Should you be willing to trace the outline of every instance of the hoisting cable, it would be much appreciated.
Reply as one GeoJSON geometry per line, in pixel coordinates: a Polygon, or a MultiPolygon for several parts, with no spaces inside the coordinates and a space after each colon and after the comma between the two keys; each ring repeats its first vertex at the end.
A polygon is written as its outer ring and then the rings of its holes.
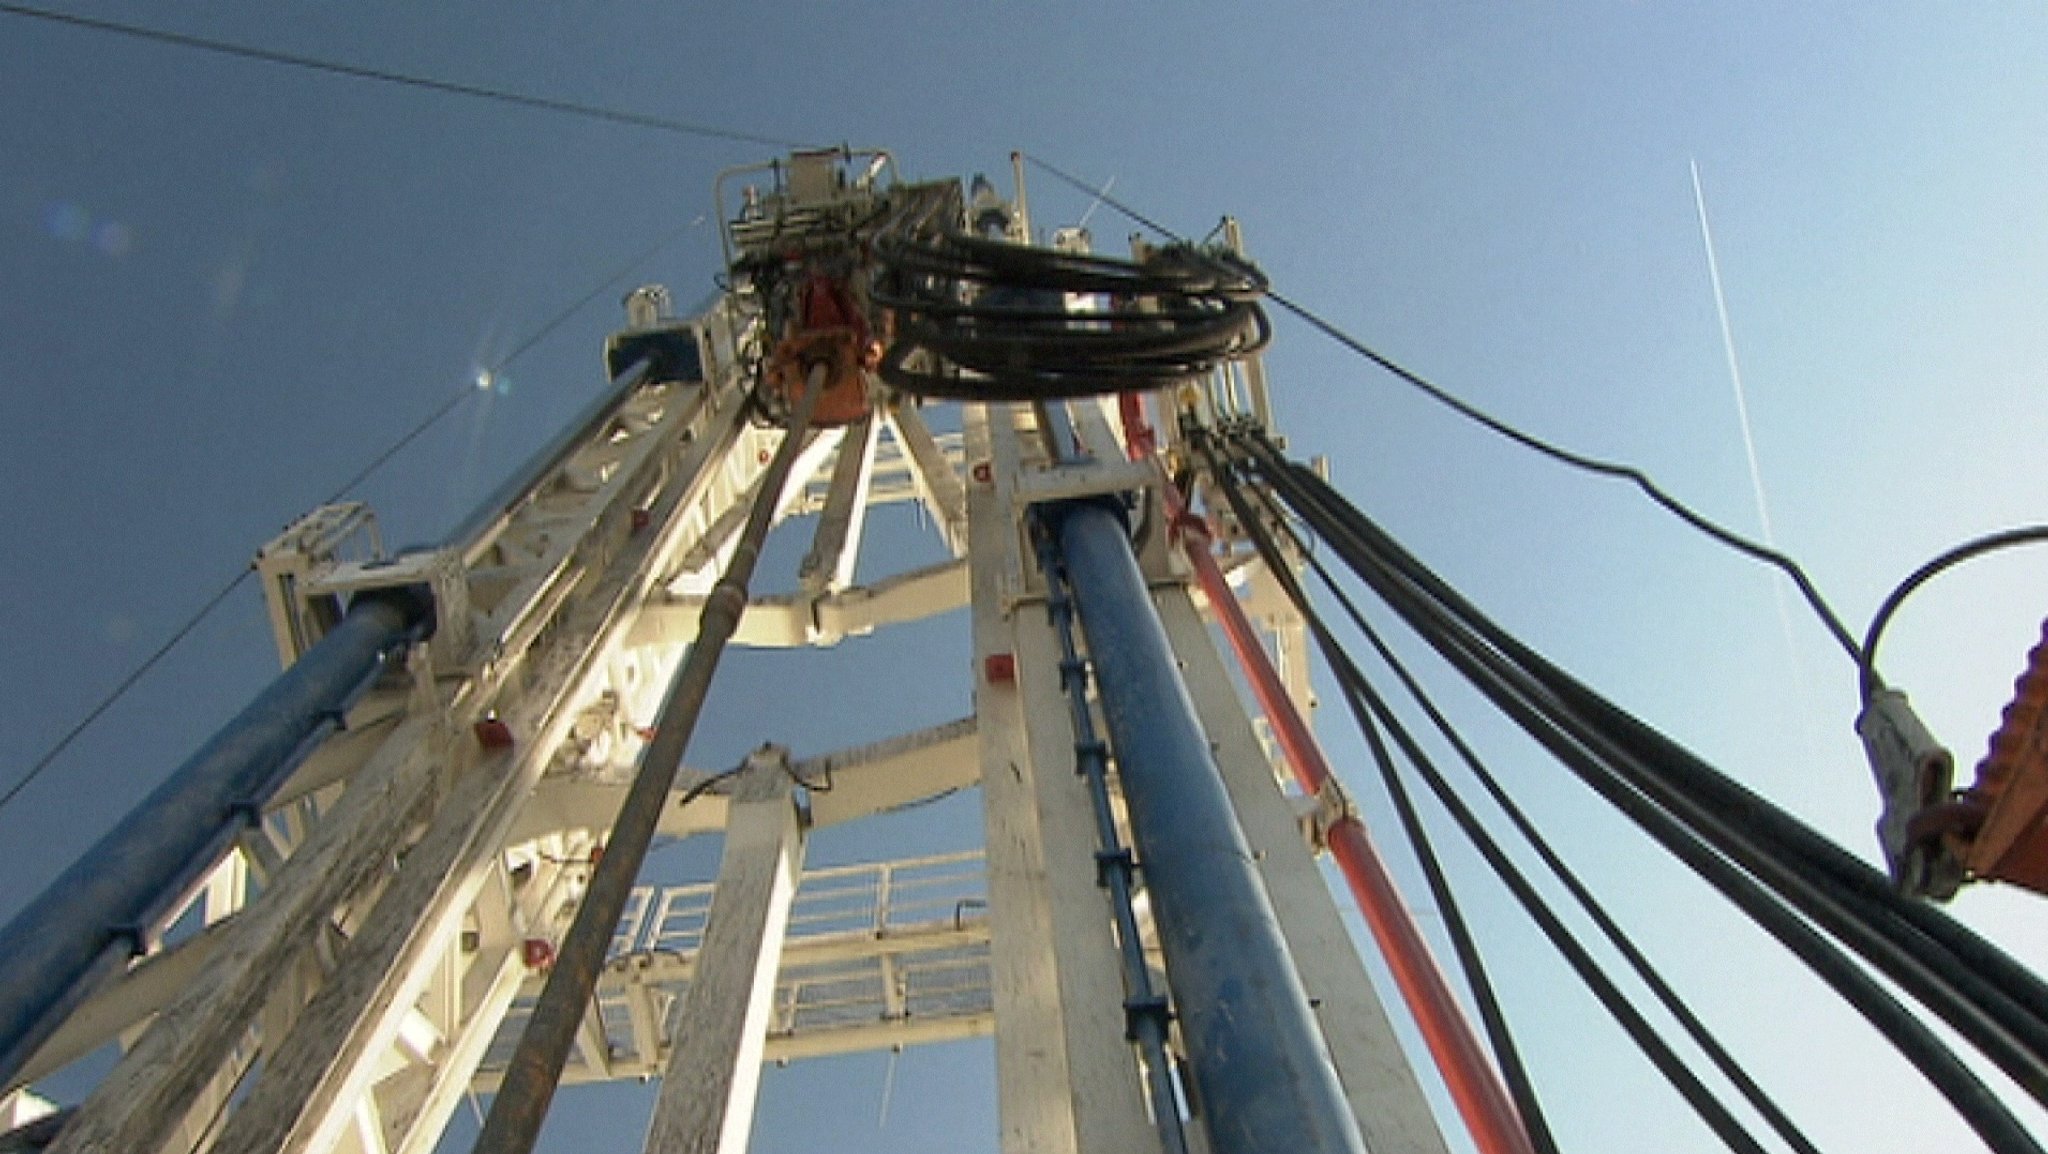
{"type": "MultiPolygon", "coordinates": [[[[1714,1036],[1510,798],[1492,773],[1377,633],[1319,558],[1306,552],[1302,539],[1271,504],[1271,495],[1260,490],[1271,523],[1280,525],[1382,660],[1548,868],[1666,1010],[1761,1117],[1799,1154],[1820,1154],[1814,1145],[1714,1036]]],[[[1212,473],[1268,567],[1311,627],[1354,712],[1360,714],[1361,698],[1404,746],[1404,752],[1442,804],[1544,932],[1584,977],[1595,964],[1513,865],[1402,725],[1327,629],[1272,541],[1264,520],[1250,517],[1231,470],[1210,454],[1212,473]]],[[[1587,981],[1595,996],[1709,1126],[1733,1148],[1751,1149],[1755,1142],[1691,1074],[1605,976],[1597,973],[1587,981]]]]}
{"type": "Polygon", "coordinates": [[[1862,643],[1861,692],[1866,703],[1883,687],[1876,671],[1876,653],[1884,632],[1904,601],[1934,577],[1962,563],[1995,552],[2019,546],[2048,542],[2048,525],[2029,525],[1980,536],[1947,550],[1920,566],[1889,593],[1873,616],[1862,643]]]}
{"type": "MultiPolygon", "coordinates": [[[[1456,904],[1417,809],[1378,733],[1382,727],[1495,873],[1603,1007],[1673,1087],[1730,1150],[1763,1154],[1763,1147],[1684,1063],[1571,933],[1455,792],[1416,740],[1330,632],[1279,550],[1262,516],[1254,510],[1224,464],[1208,452],[1211,473],[1266,566],[1303,617],[1341,688],[1360,732],[1366,736],[1384,784],[1454,937],[1473,977],[1476,996],[1484,973],[1462,917],[1453,918],[1456,904]]],[[[1496,1038],[1504,1070],[1522,1099],[1525,1119],[1535,1110],[1533,1088],[1528,1087],[1503,1020],[1496,1038]]],[[[1483,1009],[1492,998],[1490,990],[1480,1001],[1483,1009]]],[[[1532,1137],[1541,1123],[1531,1121],[1532,1137]]],[[[1548,1141],[1547,1127],[1539,1141],[1548,1141]]]]}
{"type": "MultiPolygon", "coordinates": [[[[1862,648],[1798,562],[1786,554],[1731,531],[1670,494],[1640,468],[1579,453],[1529,433],[1463,399],[1371,347],[1297,301],[1268,286],[1265,297],[1336,342],[1448,409],[1500,436],[1548,458],[1589,473],[1629,481],[1651,501],[1692,528],[1727,547],[1779,569],[1791,579],[1820,622],[1859,669],[1865,666],[1862,648]]],[[[1186,241],[1179,234],[1041,158],[1026,154],[1028,160],[1059,180],[1093,197],[1140,225],[1180,244],[1186,241]]]]}
{"type": "MultiPolygon", "coordinates": [[[[1725,894],[1839,992],[1916,1064],[1996,1150],[2029,1152],[2038,1148],[2005,1107],[1927,1028],[1814,929],[1768,895],[1719,853],[1728,851],[1758,876],[1803,902],[1802,907],[1845,938],[1856,931],[1837,907],[1787,880],[1787,869],[1760,856],[1755,846],[1651,778],[1632,757],[1560,705],[1555,695],[1496,649],[1451,618],[1422,591],[1441,584],[1421,569],[1422,577],[1406,574],[1363,551],[1351,521],[1371,525],[1346,503],[1344,523],[1338,523],[1321,504],[1310,471],[1262,459],[1259,470],[1334,549],[1452,664],[1570,769],[1725,894]],[[1686,815],[1687,823],[1714,836],[1720,852],[1708,848],[1674,813],[1686,815]]],[[[2018,1045],[1975,1007],[1942,988],[1928,975],[1877,949],[1874,961],[1895,963],[1886,971],[1961,1030],[2032,1093],[2039,1087],[2037,1054],[2018,1045]]],[[[1259,454],[1271,450],[1252,441],[1259,454]]]]}
{"type": "Polygon", "coordinates": [[[55,24],[205,52],[334,75],[483,100],[673,134],[785,148],[813,147],[801,142],[637,112],[457,82],[263,48],[1,1],[0,13],[55,24]]]}
{"type": "MultiPolygon", "coordinates": [[[[127,693],[222,605],[255,571],[253,565],[243,567],[112,688],[0,795],[0,809],[8,805],[127,693]]],[[[667,234],[570,303],[557,310],[503,356],[481,372],[488,378],[495,378],[633,270],[686,233],[694,223],[667,234]]],[[[470,383],[455,389],[438,405],[377,453],[326,497],[322,504],[337,503],[479,391],[470,383]]],[[[7,4],[0,3],[0,11],[11,10],[7,4]]]]}
{"type": "Polygon", "coordinates": [[[473,1150],[477,1154],[530,1154],[578,1031],[591,1008],[591,998],[614,933],[669,800],[675,776],[706,699],[717,664],[747,604],[749,582],[829,372],[829,364],[813,365],[786,431],[763,475],[733,552],[701,611],[697,636],[670,682],[638,769],[544,987],[515,1049],[473,1150]]]}

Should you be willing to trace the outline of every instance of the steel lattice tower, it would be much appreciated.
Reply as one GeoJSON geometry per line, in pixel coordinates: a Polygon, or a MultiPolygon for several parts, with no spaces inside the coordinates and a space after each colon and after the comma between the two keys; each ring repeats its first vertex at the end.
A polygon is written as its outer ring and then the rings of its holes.
{"type": "MultiPolygon", "coordinates": [[[[235,725],[268,725],[278,752],[223,812],[174,811],[195,827],[177,886],[107,933],[72,981],[33,1005],[5,1084],[17,1090],[118,1039],[126,1056],[64,1125],[52,1151],[425,1154],[472,1089],[490,1095],[612,827],[660,700],[757,500],[811,528],[793,593],[752,599],[733,632],[736,645],[814,648],[961,609],[971,627],[972,716],[884,741],[801,758],[771,743],[715,782],[686,770],[657,824],[667,838],[723,829],[722,866],[707,885],[637,888],[615,933],[561,1083],[665,1077],[649,1149],[743,1151],[762,1062],[993,1035],[1004,1154],[1122,1154],[1169,1146],[1145,1091],[1186,1073],[1145,1067],[1131,963],[1170,1000],[1177,992],[1143,896],[1122,931],[1103,882],[1120,849],[1102,844],[1102,816],[1126,840],[1125,802],[1091,796],[1092,704],[1039,555],[1044,508],[1109,501],[1123,509],[1136,563],[1325,1052],[1373,1151],[1442,1151],[1444,1142],[1343,925],[1308,836],[1345,803],[1290,792],[1218,649],[1186,549],[1163,471],[1132,456],[1114,401],[924,405],[882,389],[854,419],[804,432],[789,483],[764,497],[764,473],[788,430],[757,418],[764,318],[758,304],[731,293],[700,317],[671,319],[661,290],[629,298],[629,325],[610,345],[613,387],[440,548],[386,556],[367,508],[319,508],[265,547],[259,561],[281,657],[301,673],[361,632],[317,707],[265,699],[235,725]],[[806,871],[808,834],[971,785],[983,791],[985,851],[806,871]],[[949,556],[942,563],[856,582],[866,511],[900,501],[919,504],[949,556]]],[[[1234,574],[1297,709],[1310,707],[1302,627],[1255,558],[1239,557],[1234,574]]],[[[1251,361],[1153,403],[1196,414],[1271,413],[1262,371],[1251,361]]],[[[844,195],[796,170],[779,186],[785,208],[804,212],[844,195]]],[[[1177,1026],[1160,1027],[1175,1066],[1202,1062],[1177,1026]]]]}

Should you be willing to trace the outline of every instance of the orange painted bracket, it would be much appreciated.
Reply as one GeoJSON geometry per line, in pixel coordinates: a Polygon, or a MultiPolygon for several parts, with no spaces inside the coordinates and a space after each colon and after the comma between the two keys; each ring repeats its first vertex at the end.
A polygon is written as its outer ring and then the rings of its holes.
{"type": "Polygon", "coordinates": [[[2026,668],[2016,681],[2014,700],[2004,709],[2001,727],[1992,735],[1986,757],[1978,766],[1976,783],[1951,803],[1982,814],[1982,822],[1960,856],[1971,872],[1981,879],[2000,880],[2048,894],[2048,622],[2044,622],[2042,641],[2030,651],[2026,668]]]}

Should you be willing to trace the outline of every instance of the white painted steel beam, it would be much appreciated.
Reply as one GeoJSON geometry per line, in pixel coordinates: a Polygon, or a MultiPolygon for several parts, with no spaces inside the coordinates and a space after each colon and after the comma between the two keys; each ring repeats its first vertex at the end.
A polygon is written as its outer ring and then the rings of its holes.
{"type": "Polygon", "coordinates": [[[515,998],[526,970],[516,946],[497,949],[494,957],[481,958],[469,968],[463,986],[463,1027],[444,1047],[439,1063],[402,1073],[397,1080],[411,1082],[409,1098],[416,1103],[401,1127],[393,1154],[430,1154],[460,1103],[491,1040],[515,998]]]}
{"type": "MultiPolygon", "coordinates": [[[[832,789],[810,795],[813,828],[846,822],[979,784],[975,720],[967,718],[887,740],[805,759],[794,767],[799,778],[831,783],[832,789]]],[[[164,952],[149,957],[82,1007],[48,1043],[24,1072],[23,1081],[32,1082],[109,1043],[162,1008],[206,966],[223,936],[225,925],[216,925],[164,952]]],[[[503,840],[511,846],[564,835],[593,837],[608,827],[623,799],[626,782],[546,777],[535,787],[503,840]]],[[[670,806],[658,831],[663,838],[680,838],[724,828],[729,798],[716,792],[703,795],[689,807],[670,806]]],[[[484,871],[467,891],[476,894],[467,909],[505,884],[502,872],[484,871]]],[[[406,1000],[395,994],[382,1000],[386,1011],[406,1000]]],[[[360,957],[344,957],[343,965],[363,969],[360,957]]],[[[680,977],[657,965],[661,978],[680,977]]],[[[331,1044],[331,1032],[322,1032],[322,1047],[331,1044]]],[[[417,847],[409,859],[424,864],[417,847]]],[[[453,802],[449,812],[470,812],[453,802]]],[[[820,954],[804,953],[807,960],[820,961],[820,954]]]]}
{"type": "MultiPolygon", "coordinates": [[[[968,597],[967,565],[956,559],[812,598],[804,595],[770,595],[752,599],[745,608],[731,640],[736,645],[769,648],[833,645],[850,636],[863,636],[890,625],[920,620],[965,607],[968,597]]],[[[705,597],[672,595],[647,607],[638,618],[630,644],[651,646],[674,646],[694,641],[705,597]]]]}
{"type": "Polygon", "coordinates": [[[124,1032],[140,1025],[191,982],[210,961],[223,936],[224,924],[218,924],[194,937],[139,961],[133,968],[94,995],[68,1018],[24,1068],[19,1081],[31,1084],[115,1040],[124,1032]]]}
{"type": "Polygon", "coordinates": [[[353,1106],[375,1097],[370,1092],[392,1048],[405,1040],[405,1027],[458,936],[461,912],[469,907],[489,879],[489,870],[458,867],[478,856],[477,840],[489,823],[477,821],[498,782],[481,771],[464,779],[441,807],[426,836],[407,853],[395,881],[345,947],[334,975],[308,1003],[291,1035],[277,1042],[263,1077],[231,1119],[215,1149],[221,1154],[295,1154],[324,1150],[336,1140],[353,1106]]]}
{"type": "MultiPolygon", "coordinates": [[[[878,438],[867,500],[869,507],[908,502],[923,502],[922,483],[916,473],[915,464],[905,447],[890,430],[889,435],[878,438]]],[[[821,485],[814,480],[791,507],[791,515],[817,514],[825,507],[829,494],[829,484],[821,485]]],[[[940,458],[946,462],[948,470],[958,476],[961,436],[955,434],[933,435],[932,440],[940,458]]],[[[882,415],[884,429],[889,430],[886,411],[882,415]]],[[[929,514],[929,504],[923,506],[929,514]]]]}
{"type": "Polygon", "coordinates": [[[1341,1081],[1370,1150],[1416,1154],[1446,1154],[1445,1141],[1384,1008],[1346,932],[1336,900],[1315,861],[1297,819],[1297,812],[1257,737],[1209,629],[1184,587],[1156,587],[1153,597],[1205,731],[1213,745],[1224,782],[1341,1081]]]}
{"type": "MultiPolygon", "coordinates": [[[[765,1039],[762,1057],[764,1062],[783,1062],[963,1041],[994,1036],[998,1029],[994,1012],[981,1012],[930,1018],[910,1018],[893,1021],[878,1019],[858,1024],[786,1035],[772,1034],[765,1039]]],[[[614,1061],[609,1081],[642,1080],[661,1074],[662,1064],[629,1058],[614,1061]]],[[[469,1089],[479,1094],[493,1094],[499,1087],[502,1071],[490,1070],[478,1074],[469,1089]]],[[[565,1087],[592,1084],[599,1081],[580,1066],[572,1065],[565,1070],[560,1084],[565,1087]]],[[[425,1154],[431,1147],[419,1148],[403,1147],[404,1154],[425,1154]]]]}
{"type": "Polygon", "coordinates": [[[1026,460],[1018,407],[996,406],[967,412],[970,528],[977,718],[980,735],[992,931],[991,975],[995,1004],[999,1135],[1003,1154],[1084,1154],[1159,1149],[1144,1103],[1135,1051],[1124,1038],[1122,985],[1105,896],[1095,883],[1095,844],[1089,800],[1075,769],[1074,737],[1060,680],[1058,645],[1041,603],[1023,600],[1027,582],[1015,517],[1016,486],[1026,460]]]}
{"type": "Polygon", "coordinates": [[[782,943],[802,863],[804,832],[794,797],[794,777],[785,750],[768,748],[754,754],[736,782],[716,888],[695,970],[676,1022],[673,1046],[644,1149],[650,1154],[744,1154],[751,1128],[782,943]]]}
{"type": "Polygon", "coordinates": [[[799,777],[807,781],[828,781],[831,788],[809,794],[812,828],[823,828],[979,784],[980,776],[975,718],[967,718],[878,743],[800,761],[796,767],[799,777]]]}
{"type": "Polygon", "coordinates": [[[798,582],[812,599],[846,587],[853,582],[872,482],[880,425],[871,413],[846,430],[832,468],[826,501],[815,527],[812,546],[798,568],[798,582]]]}
{"type": "MultiPolygon", "coordinates": [[[[947,1040],[986,1034],[993,1019],[989,977],[989,933],[985,914],[977,909],[969,916],[891,928],[887,933],[853,932],[785,940],[774,1000],[775,1013],[765,1033],[767,1058],[855,1052],[873,1045],[903,1044],[911,1036],[896,1032],[907,1026],[923,1031],[916,1040],[947,1040]],[[902,980],[897,990],[875,989],[876,977],[893,970],[902,980]],[[831,1006],[820,1004],[811,993],[822,988],[836,1000],[831,1006]]],[[[671,1007],[697,971],[697,951],[652,950],[613,958],[594,995],[593,1021],[608,1008],[609,1062],[602,1068],[571,1060],[562,1077],[565,1084],[645,1078],[662,1074],[673,1048],[663,1029],[664,1007],[671,1007]]],[[[480,1092],[495,1089],[501,1070],[489,1066],[477,1072],[475,1086],[480,1092]]],[[[521,997],[528,1000],[538,995],[539,976],[528,976],[521,997]]]]}
{"type": "MultiPolygon", "coordinates": [[[[83,1108],[59,1144],[72,1149],[145,1149],[170,1137],[261,1010],[265,1036],[276,1040],[295,1015],[293,1000],[273,994],[274,975],[299,969],[292,961],[333,909],[356,893],[381,891],[380,872],[412,829],[432,791],[459,777],[477,761],[468,751],[467,717],[497,707],[526,734],[540,737],[594,651],[591,643],[644,586],[632,573],[653,571],[662,551],[628,544],[641,525],[632,514],[678,466],[684,474],[657,499],[658,519],[666,519],[691,491],[691,469],[722,452],[736,426],[737,398],[723,404],[723,426],[674,385],[648,387],[669,397],[662,417],[587,499],[579,531],[561,533],[525,585],[531,598],[484,610],[488,643],[470,677],[440,694],[421,694],[426,709],[394,728],[256,902],[232,919],[218,960],[182,991],[83,1108]]],[[[547,761],[526,757],[526,773],[505,775],[500,791],[538,776],[547,761]]],[[[554,522],[556,509],[539,513],[554,522]]]]}
{"type": "Polygon", "coordinates": [[[884,410],[884,418],[892,435],[909,459],[911,483],[955,557],[965,557],[968,547],[968,513],[962,472],[948,456],[930,430],[917,407],[899,397],[896,402],[884,410]]]}

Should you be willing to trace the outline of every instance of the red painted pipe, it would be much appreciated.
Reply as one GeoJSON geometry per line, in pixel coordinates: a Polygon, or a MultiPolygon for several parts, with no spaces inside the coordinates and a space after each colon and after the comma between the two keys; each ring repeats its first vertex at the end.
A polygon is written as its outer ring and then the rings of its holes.
{"type": "MultiPolygon", "coordinates": [[[[1326,836],[1332,853],[1443,1078],[1454,1103],[1482,1154],[1534,1154],[1527,1131],[1497,1072],[1452,993],[1425,940],[1357,816],[1347,815],[1332,825],[1326,836]]],[[[1185,497],[1168,481],[1161,485],[1172,523],[1183,539],[1184,550],[1301,790],[1315,797],[1334,773],[1292,700],[1210,550],[1211,539],[1205,522],[1189,513],[1185,497]]],[[[1150,457],[1153,437],[1136,394],[1124,394],[1120,407],[1132,458],[1150,457]]]]}

